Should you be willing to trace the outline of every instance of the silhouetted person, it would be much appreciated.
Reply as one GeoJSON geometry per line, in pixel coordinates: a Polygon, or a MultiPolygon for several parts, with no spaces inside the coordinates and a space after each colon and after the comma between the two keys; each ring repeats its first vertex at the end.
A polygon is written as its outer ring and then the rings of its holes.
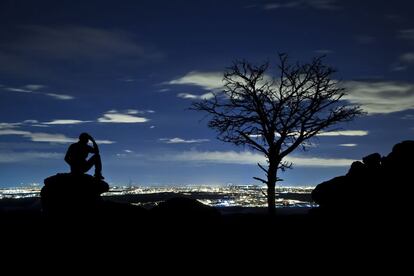
{"type": "Polygon", "coordinates": [[[102,175],[102,165],[98,147],[93,137],[92,137],[87,133],[82,133],[79,137],[79,141],[70,145],[65,156],[65,160],[70,166],[72,174],[83,174],[90,170],[94,165],[95,169],[95,177],[99,179],[105,179],[102,175]],[[89,146],[87,142],[92,141],[93,147],[89,146]],[[88,159],[87,159],[89,154],[94,154],[88,159]]]}

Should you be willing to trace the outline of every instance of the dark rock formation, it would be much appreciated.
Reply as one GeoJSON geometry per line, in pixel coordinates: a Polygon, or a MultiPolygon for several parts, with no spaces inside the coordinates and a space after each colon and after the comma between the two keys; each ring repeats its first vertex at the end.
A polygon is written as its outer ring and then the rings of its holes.
{"type": "Polygon", "coordinates": [[[68,173],[60,173],[47,178],[44,181],[45,186],[41,189],[41,196],[42,208],[45,213],[52,214],[73,213],[85,212],[96,209],[101,204],[102,200],[100,196],[103,193],[109,191],[109,185],[103,181],[86,174],[77,175],[68,173]]]}
{"type": "Polygon", "coordinates": [[[414,175],[414,141],[404,141],[394,146],[391,153],[384,157],[377,153],[372,154],[363,158],[362,162],[358,161],[354,162],[346,175],[337,177],[320,184],[312,191],[312,199],[319,204],[321,208],[334,210],[343,209],[356,209],[360,210],[376,211],[387,208],[407,208],[411,195],[408,191],[413,183],[414,175]]]}

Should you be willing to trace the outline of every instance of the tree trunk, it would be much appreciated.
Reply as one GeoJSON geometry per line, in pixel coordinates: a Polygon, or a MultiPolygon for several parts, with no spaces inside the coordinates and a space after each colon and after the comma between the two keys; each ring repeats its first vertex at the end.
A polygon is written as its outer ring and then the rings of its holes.
{"type": "Polygon", "coordinates": [[[267,199],[268,203],[268,209],[269,215],[274,216],[276,213],[275,196],[275,183],[271,184],[272,183],[268,183],[267,193],[268,195],[267,199]]]}
{"type": "Polygon", "coordinates": [[[268,209],[269,215],[275,215],[276,213],[276,208],[275,201],[276,197],[275,190],[277,178],[277,172],[278,164],[270,159],[269,163],[268,176],[267,186],[268,202],[268,209]]]}

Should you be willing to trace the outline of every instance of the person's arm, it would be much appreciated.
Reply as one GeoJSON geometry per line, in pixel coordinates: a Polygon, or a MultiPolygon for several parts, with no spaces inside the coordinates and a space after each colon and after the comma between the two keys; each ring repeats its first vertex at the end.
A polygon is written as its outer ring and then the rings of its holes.
{"type": "Polygon", "coordinates": [[[96,142],[92,136],[89,136],[89,138],[93,145],[92,151],[94,152],[92,153],[99,154],[99,150],[98,146],[96,142]]]}

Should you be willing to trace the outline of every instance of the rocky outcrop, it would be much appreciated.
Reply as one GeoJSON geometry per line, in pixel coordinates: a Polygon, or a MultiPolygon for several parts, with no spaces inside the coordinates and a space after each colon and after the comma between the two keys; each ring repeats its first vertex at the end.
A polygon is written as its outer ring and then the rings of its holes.
{"type": "Polygon", "coordinates": [[[78,175],[67,173],[59,173],[44,180],[44,186],[41,191],[41,196],[42,208],[44,212],[49,214],[74,213],[81,213],[96,209],[101,204],[102,200],[100,195],[108,191],[110,186],[104,181],[93,177],[87,174],[82,174],[78,175]]]}
{"type": "Polygon", "coordinates": [[[316,186],[312,193],[312,199],[323,208],[328,209],[348,209],[353,208],[373,210],[382,207],[392,208],[407,205],[412,194],[405,192],[409,190],[414,178],[414,141],[404,141],[394,146],[391,153],[384,157],[377,153],[372,154],[363,158],[362,162],[358,161],[354,162],[346,175],[333,178],[316,186]]]}

